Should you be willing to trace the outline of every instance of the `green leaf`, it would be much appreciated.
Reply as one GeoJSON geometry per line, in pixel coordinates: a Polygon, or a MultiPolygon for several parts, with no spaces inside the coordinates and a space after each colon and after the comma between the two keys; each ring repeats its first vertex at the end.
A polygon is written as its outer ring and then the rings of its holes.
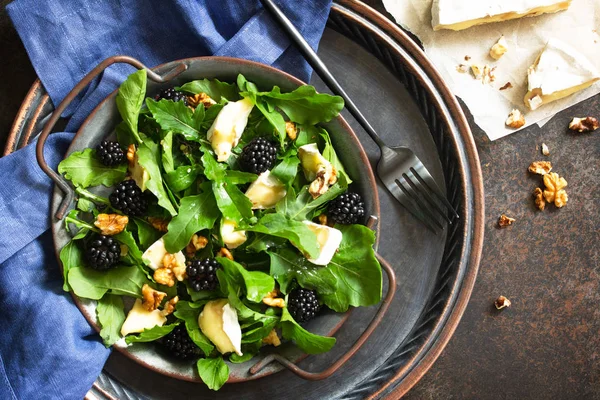
{"type": "Polygon", "coordinates": [[[326,203],[333,199],[346,190],[338,182],[332,186],[323,194],[314,200],[308,191],[308,185],[304,186],[297,196],[293,188],[289,187],[287,194],[276,206],[276,211],[283,214],[292,219],[300,221],[307,220],[311,220],[317,213],[319,209],[325,207],[326,203]]]}
{"type": "Polygon", "coordinates": [[[211,98],[217,102],[220,102],[222,98],[224,98],[231,102],[239,99],[238,89],[235,84],[233,84],[222,82],[217,79],[210,80],[208,79],[202,79],[189,82],[181,86],[179,90],[194,94],[204,93],[208,94],[211,98]]]}
{"type": "Polygon", "coordinates": [[[256,174],[245,172],[233,170],[228,170],[226,173],[226,179],[228,183],[236,185],[250,183],[256,180],[258,176],[256,174]]]}
{"type": "Polygon", "coordinates": [[[183,191],[187,189],[197,180],[198,176],[202,171],[202,168],[198,165],[184,165],[179,167],[173,171],[168,173],[164,175],[166,181],[169,188],[175,193],[183,191]]]}
{"type": "Polygon", "coordinates": [[[100,336],[102,337],[106,347],[110,347],[121,338],[120,331],[125,319],[125,314],[123,309],[124,305],[121,297],[116,295],[106,294],[98,302],[96,310],[98,321],[101,326],[100,336]]]}
{"type": "Polygon", "coordinates": [[[203,144],[201,147],[203,154],[201,158],[201,161],[204,167],[204,173],[207,178],[212,181],[222,182],[225,178],[226,174],[226,165],[218,162],[213,155],[211,150],[208,146],[203,144]]]}
{"type": "Polygon", "coordinates": [[[164,237],[165,246],[168,252],[173,254],[184,248],[189,242],[191,238],[195,233],[204,229],[211,229],[219,216],[219,212],[217,208],[215,198],[213,193],[208,190],[198,195],[182,197],[180,204],[179,213],[170,222],[168,226],[168,231],[164,237]]]}
{"type": "Polygon", "coordinates": [[[140,245],[139,247],[141,250],[145,250],[162,236],[162,233],[157,230],[149,223],[144,220],[139,218],[132,219],[137,227],[137,232],[140,245]]]}
{"type": "Polygon", "coordinates": [[[222,265],[226,274],[235,279],[236,282],[243,282],[248,300],[259,304],[265,296],[274,289],[275,282],[272,276],[260,271],[247,271],[241,264],[223,257],[217,257],[217,261],[222,265]]]}
{"type": "Polygon", "coordinates": [[[291,186],[298,172],[298,165],[301,163],[295,151],[286,155],[281,162],[274,167],[271,171],[271,174],[274,176],[288,188],[291,186]]]}
{"type": "Polygon", "coordinates": [[[344,169],[343,165],[339,159],[332,144],[330,136],[325,129],[320,128],[319,132],[321,136],[325,141],[325,145],[324,149],[322,153],[323,157],[329,161],[335,168],[338,174],[340,185],[345,189],[352,181],[347,174],[344,169]]]}
{"type": "Polygon", "coordinates": [[[141,298],[141,290],[143,285],[150,282],[145,275],[139,268],[133,267],[117,267],[104,272],[96,271],[90,268],[70,267],[68,274],[68,282],[77,296],[94,300],[100,300],[109,290],[112,293],[132,297],[141,298]]]}
{"type": "Polygon", "coordinates": [[[78,209],[84,212],[92,212],[95,208],[95,204],[91,201],[87,199],[83,198],[79,198],[77,201],[77,209],[78,209]]]}
{"type": "Polygon", "coordinates": [[[136,263],[141,264],[142,262],[142,253],[139,248],[131,232],[126,229],[118,234],[113,236],[114,239],[127,246],[128,250],[128,256],[132,257],[132,258],[136,263]]]}
{"type": "Polygon", "coordinates": [[[95,149],[87,148],[86,150],[71,153],[68,157],[59,163],[58,167],[58,171],[62,174],[76,186],[85,187],[103,185],[109,187],[123,180],[127,171],[126,164],[124,164],[112,167],[108,167],[102,164],[97,157],[95,149]]]}
{"type": "Polygon", "coordinates": [[[237,314],[240,321],[247,321],[258,322],[264,325],[273,323],[278,321],[278,317],[264,314],[253,310],[246,305],[240,298],[242,295],[242,287],[244,284],[239,277],[229,275],[223,270],[219,269],[217,272],[217,277],[220,284],[221,290],[227,293],[227,297],[230,304],[233,307],[237,310],[237,314]]]}
{"type": "Polygon", "coordinates": [[[158,199],[158,204],[166,210],[173,216],[177,214],[177,212],[173,206],[165,189],[162,178],[160,167],[160,150],[158,145],[150,140],[146,140],[139,147],[137,151],[139,165],[146,170],[150,177],[146,184],[148,188],[158,199]]]}
{"type": "Polygon", "coordinates": [[[178,301],[174,315],[175,317],[184,321],[189,335],[193,342],[208,356],[214,349],[214,346],[206,336],[202,333],[198,324],[198,317],[200,313],[200,308],[203,307],[206,301],[192,303],[185,301],[178,301]]]}
{"type": "Polygon", "coordinates": [[[223,104],[217,104],[213,105],[209,108],[205,110],[205,114],[204,119],[202,123],[202,129],[206,131],[208,130],[213,123],[217,116],[224,106],[223,104]]]}
{"type": "Polygon", "coordinates": [[[259,232],[273,236],[285,238],[294,243],[294,245],[307,254],[312,257],[318,257],[320,250],[315,233],[308,228],[305,224],[299,221],[287,218],[286,216],[279,213],[265,214],[255,226],[244,228],[249,231],[259,232]]]}
{"type": "Polygon", "coordinates": [[[293,319],[286,306],[282,312],[281,320],[282,334],[285,339],[292,340],[303,352],[310,354],[319,354],[329,351],[336,344],[336,339],[332,337],[327,337],[321,336],[308,332],[293,319]]]}
{"type": "Polygon", "coordinates": [[[155,326],[149,329],[144,329],[144,331],[137,335],[130,335],[125,338],[126,343],[129,344],[140,342],[149,342],[154,341],[160,338],[165,336],[171,332],[172,332],[175,327],[179,325],[179,322],[169,325],[159,326],[155,326]]]}
{"type": "Polygon", "coordinates": [[[150,98],[145,100],[148,107],[155,119],[160,125],[163,130],[176,132],[182,134],[186,140],[199,142],[201,138],[200,123],[194,116],[194,112],[181,101],[176,102],[164,99],[157,101],[150,98]]]}
{"type": "Polygon", "coordinates": [[[129,75],[125,81],[121,84],[116,100],[117,107],[122,118],[137,143],[143,142],[138,133],[138,120],[140,112],[145,96],[147,79],[145,70],[140,70],[129,75]]]}
{"type": "Polygon", "coordinates": [[[170,172],[174,171],[173,146],[173,133],[170,131],[165,134],[164,138],[160,142],[162,149],[162,163],[164,171],[168,174],[170,172]]]}
{"type": "Polygon", "coordinates": [[[288,248],[284,248],[268,252],[271,261],[270,268],[270,275],[276,279],[280,286],[281,292],[285,294],[289,293],[290,286],[295,279],[301,287],[312,290],[318,290],[320,295],[335,293],[337,286],[337,279],[328,268],[314,265],[296,251],[288,248]]]}
{"type": "Polygon", "coordinates": [[[336,228],[342,231],[343,237],[340,247],[326,268],[319,270],[319,274],[331,273],[337,280],[337,289],[332,293],[324,294],[320,297],[328,307],[338,312],[344,312],[351,306],[357,307],[377,304],[381,300],[382,292],[382,274],[381,267],[376,258],[372,247],[375,241],[375,235],[373,231],[362,225],[336,225],[336,228]]]}
{"type": "Polygon", "coordinates": [[[60,254],[60,258],[63,268],[63,278],[64,276],[63,290],[67,292],[71,290],[70,286],[68,282],[68,273],[71,268],[81,267],[84,265],[83,252],[74,240],[72,240],[68,243],[62,248],[60,254]]]}
{"type": "Polygon", "coordinates": [[[226,219],[232,220],[239,224],[243,221],[251,219],[253,217],[251,201],[238,189],[236,185],[216,181],[212,183],[212,188],[217,204],[218,208],[226,219]]]}
{"type": "Polygon", "coordinates": [[[216,391],[220,389],[227,381],[229,377],[229,368],[221,357],[200,359],[197,362],[197,366],[198,372],[203,382],[207,385],[209,389],[216,391]]]}

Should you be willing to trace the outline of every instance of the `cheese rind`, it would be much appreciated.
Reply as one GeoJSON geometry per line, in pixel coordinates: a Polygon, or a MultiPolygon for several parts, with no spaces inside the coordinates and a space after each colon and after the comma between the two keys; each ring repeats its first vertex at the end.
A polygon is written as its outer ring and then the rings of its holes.
{"type": "Polygon", "coordinates": [[[459,31],[477,25],[489,23],[498,22],[529,16],[535,16],[546,13],[553,13],[568,9],[572,0],[498,0],[492,1],[470,0],[434,0],[432,6],[432,25],[434,30],[448,29],[459,31]]]}

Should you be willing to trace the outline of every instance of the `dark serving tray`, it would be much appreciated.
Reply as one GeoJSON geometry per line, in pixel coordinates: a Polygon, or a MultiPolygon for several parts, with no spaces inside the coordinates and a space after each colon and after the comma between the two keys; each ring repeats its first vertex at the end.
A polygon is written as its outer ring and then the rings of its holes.
{"type": "MultiPolygon", "coordinates": [[[[103,372],[88,394],[88,399],[173,399],[208,396],[217,399],[263,399],[266,395],[281,398],[327,399],[398,398],[409,390],[433,364],[451,337],[467,304],[476,278],[483,241],[484,204],[482,179],[478,155],[466,120],[458,103],[419,47],[396,25],[363,3],[353,0],[336,0],[333,5],[326,31],[320,45],[320,55],[376,129],[392,145],[406,145],[414,150],[438,182],[445,182],[448,198],[459,211],[460,220],[440,235],[434,235],[405,211],[380,187],[381,211],[379,252],[393,263],[397,278],[397,294],[384,320],[361,350],[338,373],[323,381],[305,381],[287,371],[254,381],[225,385],[218,393],[210,392],[202,385],[168,378],[141,367],[117,352],[111,355],[103,372]]],[[[25,99],[9,136],[5,155],[33,141],[51,114],[53,107],[41,83],[36,81],[25,99]]],[[[346,351],[359,336],[377,310],[375,306],[353,311],[337,334],[338,345],[326,355],[309,357],[299,364],[307,370],[321,370],[346,351]]],[[[379,156],[377,148],[350,115],[343,113],[361,140],[373,166],[379,156]]],[[[318,90],[327,91],[325,86],[316,76],[310,81],[318,90]]]]}

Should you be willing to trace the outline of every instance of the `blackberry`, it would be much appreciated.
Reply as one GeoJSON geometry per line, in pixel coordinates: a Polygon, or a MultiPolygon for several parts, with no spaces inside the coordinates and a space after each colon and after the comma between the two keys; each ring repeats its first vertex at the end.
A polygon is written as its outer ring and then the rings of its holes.
{"type": "Polygon", "coordinates": [[[320,308],[315,291],[301,288],[299,288],[294,290],[289,294],[287,308],[294,319],[299,323],[307,322],[308,321],[315,317],[316,313],[320,310],[320,308]]]}
{"type": "Polygon", "coordinates": [[[102,164],[106,166],[114,166],[119,164],[123,162],[124,158],[124,153],[121,147],[118,142],[105,140],[98,145],[96,149],[96,153],[102,164]]]}
{"type": "Polygon", "coordinates": [[[181,324],[177,326],[168,334],[163,338],[162,343],[165,348],[170,354],[179,359],[191,359],[198,358],[202,355],[202,351],[191,339],[184,325],[181,324]]]}
{"type": "Polygon", "coordinates": [[[183,101],[186,106],[188,105],[187,95],[185,93],[178,91],[173,88],[169,88],[160,92],[155,98],[155,100],[165,99],[175,101],[173,102],[183,101]]]}
{"type": "Polygon", "coordinates": [[[136,184],[134,180],[126,180],[117,185],[117,186],[113,192],[109,197],[112,206],[129,216],[141,216],[146,212],[148,205],[146,199],[145,199],[141,190],[136,184]]]}
{"type": "Polygon", "coordinates": [[[216,272],[220,267],[220,264],[213,258],[203,258],[203,259],[188,261],[186,270],[188,278],[188,281],[192,289],[197,292],[203,290],[215,290],[219,283],[217,279],[216,272]]]}
{"type": "Polygon", "coordinates": [[[341,195],[329,203],[328,208],[328,214],[335,223],[344,224],[352,224],[357,223],[363,219],[365,215],[364,202],[359,194],[351,192],[348,192],[341,195]]]}
{"type": "Polygon", "coordinates": [[[88,265],[93,269],[102,271],[107,270],[114,266],[119,259],[121,251],[119,243],[111,237],[97,234],[88,242],[88,245],[85,251],[85,257],[88,265]]]}
{"type": "Polygon", "coordinates": [[[277,151],[277,145],[274,143],[262,137],[258,137],[250,141],[243,149],[240,158],[240,164],[245,171],[257,174],[263,173],[273,167],[276,159],[277,151]]]}

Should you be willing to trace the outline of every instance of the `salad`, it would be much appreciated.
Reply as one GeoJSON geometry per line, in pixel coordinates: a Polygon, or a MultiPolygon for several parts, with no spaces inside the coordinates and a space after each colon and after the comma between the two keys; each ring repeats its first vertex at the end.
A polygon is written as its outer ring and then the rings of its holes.
{"type": "Polygon", "coordinates": [[[277,86],[264,93],[240,74],[235,84],[205,79],[166,89],[154,98],[146,96],[147,73],[143,70],[131,74],[120,88],[115,101],[122,119],[112,136],[117,140],[103,140],[97,147],[71,153],[57,168],[76,187],[77,203],[65,219],[65,226],[72,238],[60,252],[64,275],[64,291],[73,291],[78,297],[97,301],[96,314],[105,346],[155,342],[156,351],[165,357],[187,360],[210,389],[217,390],[228,380],[229,363],[243,363],[258,354],[263,346],[277,346],[289,340],[308,354],[328,352],[337,339],[313,334],[302,326],[326,308],[342,313],[353,307],[374,305],[381,300],[382,272],[373,250],[376,235],[364,225],[368,212],[360,195],[351,191],[351,180],[339,159],[327,131],[318,124],[335,118],[343,107],[342,98],[318,93],[308,84],[285,94],[277,86]]]}

